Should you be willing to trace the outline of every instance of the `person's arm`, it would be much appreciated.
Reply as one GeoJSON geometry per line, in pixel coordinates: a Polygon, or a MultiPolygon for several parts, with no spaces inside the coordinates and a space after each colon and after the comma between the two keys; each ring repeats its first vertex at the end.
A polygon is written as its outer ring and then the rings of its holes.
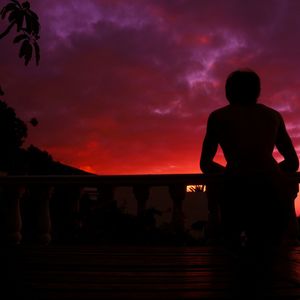
{"type": "Polygon", "coordinates": [[[280,122],[278,130],[276,142],[276,146],[280,154],[283,156],[284,160],[279,163],[279,166],[283,171],[288,172],[295,172],[298,170],[299,164],[299,160],[297,156],[297,154],[293,145],[291,139],[288,134],[282,117],[280,115],[280,122]]]}
{"type": "Polygon", "coordinates": [[[211,114],[208,119],[207,126],[206,134],[203,142],[201,155],[200,162],[200,169],[201,169],[203,173],[214,174],[222,173],[225,171],[225,167],[213,161],[215,155],[217,151],[218,143],[216,132],[214,127],[215,123],[213,115],[211,114]]]}

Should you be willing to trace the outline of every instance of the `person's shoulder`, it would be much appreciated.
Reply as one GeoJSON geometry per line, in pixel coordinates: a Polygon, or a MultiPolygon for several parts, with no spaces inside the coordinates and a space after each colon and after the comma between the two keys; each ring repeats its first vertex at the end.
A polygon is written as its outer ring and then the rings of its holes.
{"type": "Polygon", "coordinates": [[[222,116],[227,113],[230,109],[230,105],[226,105],[226,106],[221,107],[217,109],[210,113],[210,118],[217,118],[222,116]]]}
{"type": "Polygon", "coordinates": [[[209,123],[212,124],[219,124],[223,122],[225,120],[230,119],[231,113],[231,109],[230,105],[228,105],[219,108],[210,113],[208,120],[209,123]]]}
{"type": "Polygon", "coordinates": [[[257,105],[259,109],[270,115],[274,116],[273,117],[281,119],[282,118],[280,113],[276,110],[264,104],[258,103],[257,105]]]}

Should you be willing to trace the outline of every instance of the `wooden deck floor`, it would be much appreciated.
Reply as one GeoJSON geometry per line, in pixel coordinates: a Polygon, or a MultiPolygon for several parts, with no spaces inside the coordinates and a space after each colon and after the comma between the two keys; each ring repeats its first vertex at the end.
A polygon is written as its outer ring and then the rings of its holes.
{"type": "Polygon", "coordinates": [[[51,245],[46,247],[25,245],[13,248],[1,248],[1,256],[2,294],[9,293],[7,297],[1,297],[1,299],[92,299],[231,299],[235,297],[239,299],[300,299],[300,247],[291,249],[289,258],[285,259],[270,272],[265,272],[258,265],[254,267],[253,263],[248,261],[233,263],[221,248],[197,247],[124,247],[112,246],[108,247],[98,246],[51,245]]]}

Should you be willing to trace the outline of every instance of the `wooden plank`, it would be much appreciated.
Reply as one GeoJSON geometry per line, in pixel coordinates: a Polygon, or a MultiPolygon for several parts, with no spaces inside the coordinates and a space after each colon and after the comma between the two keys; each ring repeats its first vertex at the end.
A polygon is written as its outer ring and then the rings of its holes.
{"type": "Polygon", "coordinates": [[[229,260],[222,248],[196,247],[132,247],[72,245],[67,246],[55,245],[44,247],[24,245],[20,247],[1,249],[1,270],[3,291],[8,291],[11,296],[21,299],[29,298],[38,299],[197,299],[230,299],[235,295],[241,299],[253,299],[255,286],[259,286],[259,293],[269,289],[272,299],[300,299],[300,248],[293,248],[289,256],[284,262],[284,268],[277,268],[272,280],[259,282],[259,278],[265,278],[260,274],[245,274],[242,269],[238,273],[234,272],[229,260]]]}

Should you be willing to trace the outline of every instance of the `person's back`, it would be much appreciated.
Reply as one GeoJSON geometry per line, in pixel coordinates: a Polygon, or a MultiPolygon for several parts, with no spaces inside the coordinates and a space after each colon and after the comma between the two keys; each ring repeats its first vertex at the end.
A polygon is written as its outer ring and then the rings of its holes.
{"type": "Polygon", "coordinates": [[[207,174],[225,174],[225,183],[220,189],[218,201],[221,207],[222,222],[226,236],[232,240],[237,240],[244,229],[252,240],[262,240],[269,237],[273,241],[280,239],[286,227],[293,208],[293,201],[297,192],[297,186],[289,185],[285,172],[294,172],[298,169],[299,161],[291,140],[287,132],[281,115],[276,111],[264,105],[256,103],[260,93],[260,80],[257,74],[250,70],[238,70],[229,75],[226,82],[226,96],[230,104],[211,113],[208,119],[206,134],[203,143],[200,164],[202,171],[207,174]],[[222,149],[227,163],[226,168],[213,160],[217,150],[218,144],[222,149]],[[278,164],[273,157],[274,146],[282,155],[284,160],[278,164]]]}
{"type": "Polygon", "coordinates": [[[227,162],[226,168],[228,172],[236,174],[245,174],[274,172],[279,167],[273,156],[273,150],[276,143],[277,135],[282,125],[282,119],[276,111],[261,104],[254,104],[245,105],[229,105],[214,112],[210,117],[215,133],[218,137],[220,145],[222,149],[227,162]]]}

